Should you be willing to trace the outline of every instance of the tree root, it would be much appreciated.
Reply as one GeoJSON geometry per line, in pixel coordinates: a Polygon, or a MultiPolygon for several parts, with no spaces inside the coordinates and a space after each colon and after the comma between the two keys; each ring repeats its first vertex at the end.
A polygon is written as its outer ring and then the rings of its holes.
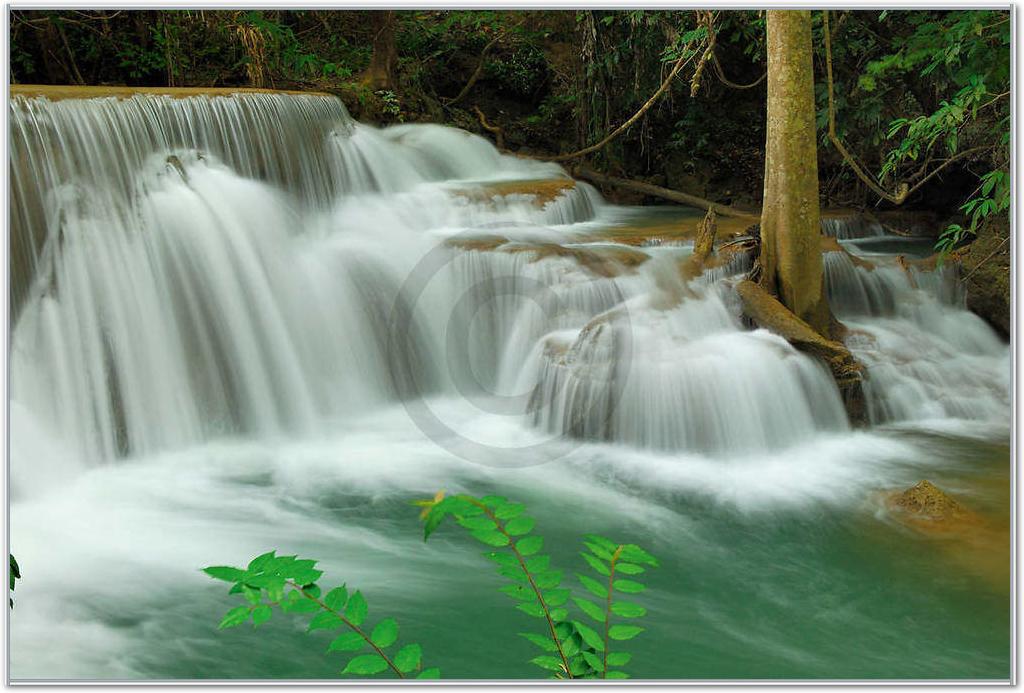
{"type": "Polygon", "coordinates": [[[863,391],[863,367],[842,343],[824,337],[788,309],[773,296],[757,284],[749,280],[742,280],[735,286],[741,302],[744,315],[755,324],[784,338],[797,349],[821,358],[829,369],[839,388],[851,422],[859,425],[866,422],[866,410],[863,391]]]}

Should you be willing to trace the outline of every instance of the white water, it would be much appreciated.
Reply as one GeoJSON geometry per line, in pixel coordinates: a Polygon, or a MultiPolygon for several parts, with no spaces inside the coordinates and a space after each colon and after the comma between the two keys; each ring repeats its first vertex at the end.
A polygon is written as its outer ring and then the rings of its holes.
{"type": "MultiPolygon", "coordinates": [[[[269,544],[299,543],[320,557],[372,545],[389,554],[411,544],[324,511],[324,497],[356,497],[372,503],[487,483],[534,490],[533,465],[543,462],[548,489],[571,488],[573,497],[617,508],[615,516],[672,534],[673,519],[657,499],[695,495],[740,512],[857,505],[871,489],[906,482],[909,467],[930,464],[911,445],[880,432],[851,432],[837,390],[824,367],[766,331],[743,328],[734,294],[720,271],[685,285],[675,263],[686,248],[648,248],[651,259],[634,270],[603,277],[571,257],[454,249],[444,239],[501,236],[515,243],[572,243],[613,223],[617,215],[582,182],[542,207],[529,194],[489,195],[488,184],[566,177],[558,166],[500,155],[482,138],[449,128],[409,125],[380,130],[352,122],[338,101],[324,97],[248,95],[216,98],[12,102],[12,290],[11,414],[12,546],[26,573],[14,626],[14,676],[135,676],[153,670],[117,657],[133,646],[122,630],[97,617],[117,595],[143,604],[144,589],[124,584],[123,565],[156,582],[200,581],[194,567],[243,558],[269,544]],[[53,618],[62,622],[59,665],[50,657],[53,618]],[[64,580],[84,566],[88,578],[64,580]]],[[[967,427],[999,441],[1009,426],[1009,348],[948,289],[953,276],[907,275],[883,257],[874,272],[854,267],[841,254],[828,254],[825,273],[835,312],[856,332],[850,344],[869,369],[867,388],[873,422],[967,427]]],[[[384,560],[344,568],[353,581],[391,570],[384,560]]]]}

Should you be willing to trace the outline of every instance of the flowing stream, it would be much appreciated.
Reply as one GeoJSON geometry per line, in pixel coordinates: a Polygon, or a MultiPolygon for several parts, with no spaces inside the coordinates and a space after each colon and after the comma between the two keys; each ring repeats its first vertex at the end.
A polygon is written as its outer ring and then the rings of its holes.
{"type": "Polygon", "coordinates": [[[530,677],[531,645],[513,634],[533,625],[496,589],[501,583],[460,528],[445,528],[424,545],[411,501],[438,491],[497,492],[527,502],[557,564],[576,572],[579,535],[595,531],[643,544],[663,561],[644,596],[648,631],[629,644],[635,678],[1007,678],[1010,665],[1009,521],[1010,349],[965,303],[954,265],[931,272],[899,265],[895,256],[924,257],[930,242],[895,238],[861,220],[831,219],[822,225],[843,249],[823,255],[832,310],[851,329],[847,342],[867,368],[868,428],[851,428],[838,392],[825,367],[772,333],[744,326],[731,281],[748,268],[742,259],[685,282],[679,270],[693,243],[656,230],[694,220],[687,210],[616,207],[554,165],[500,154],[480,136],[431,124],[377,128],[355,123],[332,96],[246,95],[66,100],[11,99],[11,295],[10,414],[11,546],[23,569],[11,622],[11,674],[18,679],[107,678],[334,678],[343,660],[323,653],[329,638],[282,614],[262,629],[215,630],[232,597],[198,571],[208,564],[240,564],[270,548],[320,559],[329,583],[347,581],[369,596],[371,619],[393,614],[447,678],[530,677]],[[970,536],[934,538],[891,519],[881,497],[924,478],[955,494],[987,522],[970,536]],[[623,243],[649,226],[646,243],[623,243]]]}

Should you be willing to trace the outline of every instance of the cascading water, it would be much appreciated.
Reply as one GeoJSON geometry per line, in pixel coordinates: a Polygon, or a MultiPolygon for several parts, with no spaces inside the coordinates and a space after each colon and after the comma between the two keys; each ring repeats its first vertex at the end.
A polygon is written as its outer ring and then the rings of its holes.
{"type": "MultiPolygon", "coordinates": [[[[693,244],[669,242],[629,248],[610,239],[623,217],[588,185],[574,181],[558,166],[500,154],[482,138],[438,125],[402,125],[381,130],[353,122],[338,100],[325,96],[242,94],[226,97],[59,100],[11,99],[11,456],[13,548],[26,573],[14,624],[14,676],[295,676],[292,670],[218,669],[197,653],[210,643],[202,608],[163,625],[183,641],[181,672],[153,655],[153,625],[167,604],[129,585],[110,565],[125,563],[181,601],[178,582],[202,591],[194,569],[266,547],[298,544],[371,584],[392,569],[386,558],[422,549],[393,535],[408,497],[444,488],[497,488],[531,497],[553,521],[564,503],[581,503],[598,523],[631,522],[626,534],[650,533],[666,552],[706,563],[734,540],[686,528],[721,511],[795,513],[811,505],[857,509],[871,491],[915,480],[927,458],[905,433],[851,430],[836,388],[824,366],[767,331],[744,328],[730,280],[750,267],[744,254],[687,282],[678,270],[693,244]],[[464,453],[470,440],[514,468],[534,465],[539,445],[555,445],[557,459],[540,471],[491,469],[488,460],[464,453]],[[40,656],[54,618],[61,621],[62,666],[40,656]],[[83,583],[58,578],[86,564],[93,579],[83,583]],[[174,547],[174,563],[151,549],[164,541],[174,547]],[[422,410],[443,426],[423,426],[422,410]]],[[[825,254],[826,282],[833,310],[851,329],[849,344],[867,367],[866,391],[873,423],[984,422],[988,439],[1004,440],[1009,411],[1009,349],[964,306],[953,271],[923,272],[849,245],[859,255],[825,254]]],[[[410,559],[406,585],[382,586],[394,603],[410,606],[471,587],[458,576],[446,587],[416,581],[443,560],[433,554],[410,559]]],[[[749,621],[717,613],[720,602],[701,602],[693,613],[726,641],[749,621]]],[[[846,221],[824,228],[840,239],[877,235],[846,221]]],[[[757,544],[727,561],[757,571],[757,544]]],[[[500,675],[502,663],[488,660],[486,670],[465,669],[468,675],[500,675]]],[[[453,548],[443,559],[472,562],[473,552],[453,548]]],[[[687,593],[670,580],[660,587],[667,596],[687,593]]]]}

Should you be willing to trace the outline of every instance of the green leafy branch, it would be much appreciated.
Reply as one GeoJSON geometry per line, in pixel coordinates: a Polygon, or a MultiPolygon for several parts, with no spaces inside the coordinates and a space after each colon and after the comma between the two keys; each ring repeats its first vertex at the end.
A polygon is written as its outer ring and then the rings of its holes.
{"type": "MultiPolygon", "coordinates": [[[[16,580],[21,578],[20,568],[13,554],[9,554],[9,588],[10,592],[14,592],[16,580]]],[[[13,597],[9,597],[9,604],[10,608],[13,608],[13,597]]]]}
{"type": "Polygon", "coordinates": [[[359,652],[369,648],[370,652],[355,655],[340,673],[359,675],[374,675],[390,670],[400,678],[405,678],[420,669],[416,678],[440,678],[440,670],[435,667],[421,670],[422,648],[416,643],[406,644],[391,656],[387,652],[398,640],[399,627],[395,618],[386,618],[377,623],[369,634],[362,627],[368,615],[368,604],[359,590],[350,595],[346,585],[333,588],[321,597],[321,591],[316,582],[324,573],[315,568],[316,560],[277,555],[272,551],[255,557],[245,569],[227,566],[213,566],[202,569],[213,579],[234,583],[228,594],[242,594],[248,604],[233,608],[226,613],[218,627],[222,629],[237,626],[252,620],[254,628],[269,620],[275,605],[287,613],[314,613],[307,631],[348,628],[330,643],[327,652],[359,652]]]}
{"type": "Polygon", "coordinates": [[[965,227],[959,224],[951,224],[943,230],[935,246],[940,255],[940,259],[962,244],[970,236],[976,235],[978,227],[985,219],[1004,212],[1009,209],[1011,193],[1009,172],[1005,170],[993,170],[981,177],[981,184],[973,192],[981,194],[972,197],[959,208],[969,217],[969,226],[965,227]]]}
{"type": "Polygon", "coordinates": [[[635,579],[618,579],[616,574],[637,575],[646,572],[642,564],[657,567],[658,563],[656,559],[638,546],[631,544],[619,545],[599,535],[586,535],[584,543],[591,553],[580,553],[593,570],[608,579],[606,585],[586,575],[578,574],[578,579],[589,592],[604,601],[604,609],[588,599],[573,597],[573,601],[592,619],[603,625],[603,638],[598,649],[603,655],[599,659],[593,655],[583,654],[591,667],[600,672],[601,678],[624,678],[623,672],[609,670],[609,666],[625,666],[631,659],[630,653],[610,651],[611,640],[625,641],[634,638],[645,629],[627,624],[612,624],[612,615],[624,618],[638,618],[646,615],[646,609],[638,604],[612,599],[616,590],[623,593],[640,593],[646,587],[635,579]]]}
{"type": "Polygon", "coordinates": [[[642,632],[643,628],[627,624],[612,624],[613,614],[622,618],[639,618],[647,612],[642,606],[612,598],[614,592],[639,593],[645,586],[635,580],[619,578],[616,574],[635,575],[645,572],[642,565],[658,566],[656,559],[638,546],[630,544],[621,545],[596,535],[587,535],[584,542],[590,553],[581,554],[589,565],[608,580],[606,585],[586,575],[576,574],[582,585],[592,594],[604,600],[604,608],[585,598],[572,595],[568,588],[561,587],[562,571],[550,569],[550,556],[538,553],[543,545],[543,538],[532,533],[535,519],[522,515],[526,507],[500,496],[486,496],[481,499],[466,495],[445,497],[442,491],[431,500],[421,501],[425,540],[438,528],[445,517],[450,516],[480,542],[503,551],[490,551],[483,555],[500,565],[497,573],[513,581],[499,590],[519,602],[515,608],[531,616],[544,619],[547,627],[544,633],[518,633],[546,652],[530,660],[532,664],[555,673],[556,678],[629,678],[625,672],[609,668],[627,664],[632,657],[627,653],[610,651],[611,640],[629,640],[642,632]],[[570,598],[585,614],[603,626],[603,635],[581,621],[572,619],[565,605],[570,598]]]}

